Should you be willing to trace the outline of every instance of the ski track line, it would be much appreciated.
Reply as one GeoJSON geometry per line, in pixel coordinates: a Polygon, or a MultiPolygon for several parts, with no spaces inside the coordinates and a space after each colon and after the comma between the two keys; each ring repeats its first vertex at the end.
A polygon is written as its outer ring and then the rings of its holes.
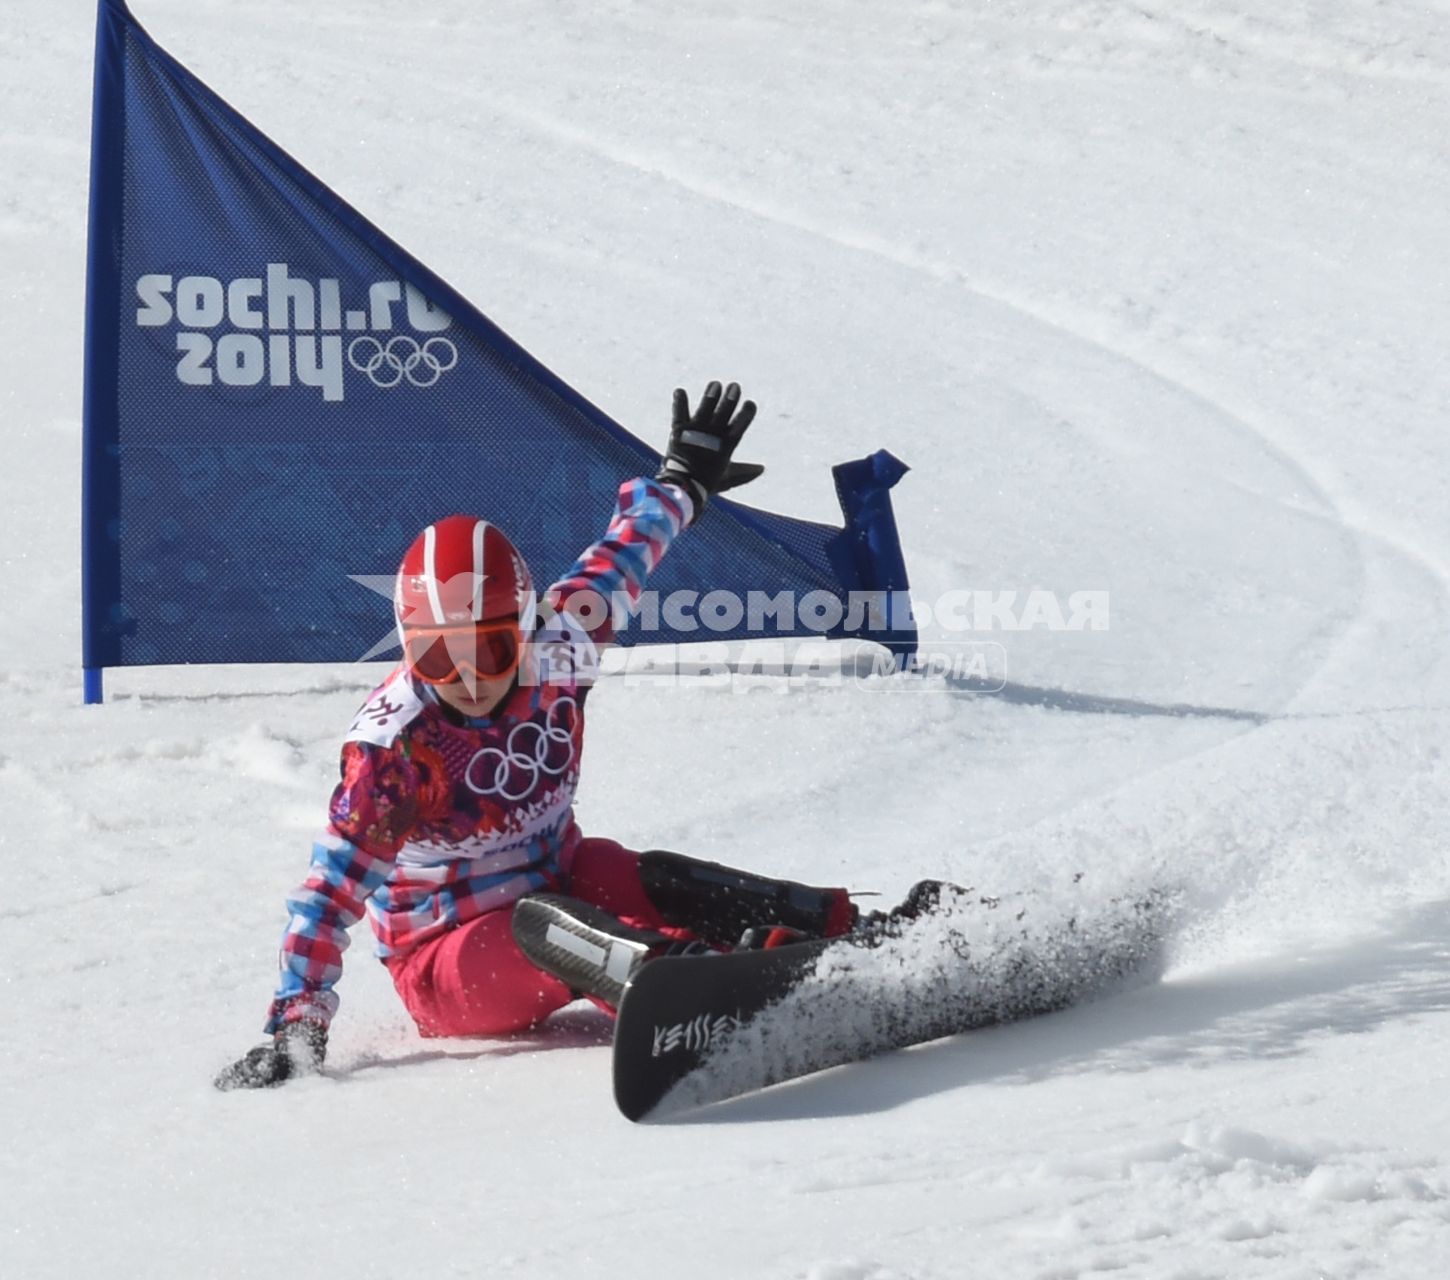
{"type": "MultiPolygon", "coordinates": [[[[610,143],[593,133],[499,95],[490,95],[487,105],[516,123],[607,162],[668,183],[690,193],[766,221],[961,288],[985,302],[999,305],[1027,320],[1136,369],[1155,382],[1205,409],[1248,437],[1295,477],[1352,537],[1377,541],[1396,553],[1420,564],[1437,580],[1442,597],[1441,614],[1450,603],[1450,571],[1406,540],[1368,527],[1364,518],[1350,518],[1306,462],[1277,441],[1267,428],[1255,425],[1244,412],[1233,410],[1223,398],[1189,382],[1189,375],[1169,369],[1145,352],[1130,350],[1091,333],[1062,314],[1051,314],[1030,301],[1007,290],[968,279],[961,271],[905,249],[888,240],[862,232],[823,227],[784,208],[743,197],[725,187],[691,176],[642,153],[610,143]]],[[[412,72],[404,77],[437,93],[476,102],[480,95],[446,81],[412,72]]],[[[354,67],[347,59],[322,57],[323,62],[352,72],[354,67]]],[[[1363,581],[1364,558],[1361,552],[1358,568],[1363,581]]],[[[1284,502],[1264,494],[1265,501],[1284,502]]]]}
{"type": "Polygon", "coordinates": [[[1328,486],[1315,476],[1312,464],[1280,442],[1267,426],[1257,425],[1246,412],[1231,407],[1223,397],[1197,385],[1182,370],[1173,370],[1144,350],[1131,350],[1087,331],[1062,313],[1054,314],[1008,290],[968,279],[962,272],[869,234],[820,226],[785,209],[741,197],[723,187],[681,173],[647,157],[604,142],[594,135],[536,111],[496,99],[490,104],[517,121],[610,162],[665,181],[691,193],[770,222],[963,289],[986,302],[997,304],[1044,328],[1136,369],[1153,381],[1205,409],[1251,440],[1295,477],[1325,510],[1319,514],[1269,495],[1253,495],[1307,514],[1329,515],[1353,537],[1377,542],[1428,571],[1437,581],[1443,594],[1450,600],[1450,571],[1407,539],[1370,526],[1367,515],[1346,513],[1343,500],[1331,496],[1328,486]]]}
{"type": "MultiPolygon", "coordinates": [[[[1355,547],[1358,591],[1353,607],[1326,619],[1326,630],[1337,630],[1342,638],[1366,613],[1367,544],[1377,546],[1431,579],[1437,593],[1431,605],[1442,624],[1450,615],[1450,570],[1405,534],[1392,531],[1359,506],[1351,513],[1345,498],[1332,496],[1327,485],[1317,478],[1312,464],[1283,444],[1269,427],[1256,424],[1247,413],[1231,407],[1224,398],[1195,385],[1186,373],[1171,369],[1148,353],[1119,346],[1008,291],[969,280],[961,272],[861,233],[841,233],[813,226],[798,217],[741,201],[656,169],[652,171],[708,198],[722,200],[750,213],[962,289],[984,301],[1002,307],[1059,336],[1133,368],[1152,381],[1205,410],[1243,438],[1250,440],[1298,481],[1322,510],[1318,510],[1271,495],[1251,493],[1255,497],[1341,528],[1355,547]]],[[[1295,674],[1294,692],[1283,700],[1287,707],[1330,661],[1328,652],[1315,670],[1295,674]]]]}
{"type": "Polygon", "coordinates": [[[1304,34],[1271,24],[1271,17],[1258,16],[1257,25],[1224,23],[1222,17],[1234,18],[1232,11],[1206,15],[1197,25],[1160,5],[1151,10],[1143,6],[1137,11],[1150,22],[1161,22],[1194,39],[1210,39],[1228,54],[1306,72],[1329,72],[1382,84],[1420,83],[1444,87],[1450,80],[1443,68],[1434,64],[1429,55],[1410,51],[1407,59],[1392,57],[1406,46],[1407,37],[1376,43],[1362,33],[1345,31],[1319,32],[1312,46],[1306,44],[1304,34]]]}
{"type": "MultiPolygon", "coordinates": [[[[1152,360],[1144,353],[1131,351],[1092,334],[1060,314],[1054,315],[1010,291],[968,279],[962,272],[869,233],[823,227],[788,210],[759,201],[745,199],[723,187],[686,175],[640,154],[603,142],[599,137],[541,113],[493,98],[491,105],[519,122],[617,165],[669,183],[691,193],[777,225],[957,287],[986,302],[995,304],[1063,337],[1140,371],[1153,381],[1205,409],[1257,443],[1260,448],[1299,480],[1305,489],[1351,533],[1368,531],[1356,529],[1306,463],[1221,399],[1152,360]]],[[[1443,586],[1448,575],[1435,571],[1443,586]]],[[[1283,502],[1265,495],[1257,495],[1268,501],[1283,502]]]]}

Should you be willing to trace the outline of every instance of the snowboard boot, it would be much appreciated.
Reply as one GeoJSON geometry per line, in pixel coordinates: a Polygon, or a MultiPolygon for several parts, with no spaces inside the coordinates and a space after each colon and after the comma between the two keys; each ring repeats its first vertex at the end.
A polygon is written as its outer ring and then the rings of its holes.
{"type": "Polygon", "coordinates": [[[564,895],[534,892],[519,899],[512,914],[512,935],[526,958],[539,968],[555,976],[579,994],[594,997],[616,1008],[628,983],[643,963],[656,956],[710,954],[712,949],[697,941],[683,942],[656,931],[632,927],[598,907],[564,895]]]}
{"type": "Polygon", "coordinates": [[[639,875],[647,896],[665,920],[722,949],[736,946],[748,929],[778,925],[808,938],[835,937],[849,932],[859,915],[844,888],[823,888],[761,876],[659,849],[640,854],[639,875]]]}
{"type": "Polygon", "coordinates": [[[901,903],[887,912],[875,911],[860,916],[851,932],[866,940],[899,936],[905,927],[922,916],[930,914],[940,906],[944,895],[959,897],[971,891],[947,882],[929,879],[920,881],[913,885],[901,903]]]}

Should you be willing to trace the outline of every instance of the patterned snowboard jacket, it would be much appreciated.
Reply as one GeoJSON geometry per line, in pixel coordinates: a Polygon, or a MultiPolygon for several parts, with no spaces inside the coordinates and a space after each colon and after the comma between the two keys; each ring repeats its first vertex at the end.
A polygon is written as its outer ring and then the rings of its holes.
{"type": "Polygon", "coordinates": [[[401,955],[446,930],[553,882],[561,860],[580,836],[573,814],[583,730],[583,706],[600,649],[613,639],[612,619],[606,617],[587,630],[580,618],[592,610],[569,608],[583,591],[635,604],[647,576],[692,515],[688,494],[674,486],[638,478],[621,485],[616,512],[605,533],[544,596],[540,625],[532,636],[539,680],[518,685],[503,707],[484,719],[463,722],[443,710],[430,691],[400,666],[369,698],[355,718],[342,748],[341,779],[332,796],[327,830],[313,845],[310,875],[287,900],[289,921],[281,943],[280,979],[266,1026],[269,1032],[301,1018],[329,1021],[339,1005],[335,991],[350,928],[367,911],[381,957],[401,955]]]}

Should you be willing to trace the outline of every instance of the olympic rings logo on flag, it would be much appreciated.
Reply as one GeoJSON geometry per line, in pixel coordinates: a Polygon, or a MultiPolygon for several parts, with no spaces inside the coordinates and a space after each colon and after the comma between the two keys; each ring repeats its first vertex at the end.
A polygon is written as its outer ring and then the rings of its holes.
{"type": "Polygon", "coordinates": [[[503,749],[485,746],[473,755],[464,773],[464,782],[475,794],[517,802],[530,795],[543,777],[559,778],[573,766],[577,757],[574,735],[579,719],[579,707],[573,698],[564,695],[551,706],[542,724],[530,721],[516,726],[510,733],[503,749]]]}
{"type": "Polygon", "coordinates": [[[420,343],[410,335],[396,335],[385,342],[370,335],[359,335],[348,346],[348,361],[353,368],[369,377],[375,386],[384,389],[395,387],[405,379],[415,387],[424,388],[434,385],[444,373],[455,367],[458,361],[457,347],[447,337],[433,336],[420,343]]]}

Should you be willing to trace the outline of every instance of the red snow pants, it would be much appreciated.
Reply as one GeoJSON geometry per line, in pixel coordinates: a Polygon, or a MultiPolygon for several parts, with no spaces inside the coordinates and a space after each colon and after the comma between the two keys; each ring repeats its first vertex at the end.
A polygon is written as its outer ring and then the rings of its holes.
{"type": "MultiPolygon", "coordinates": [[[[567,986],[528,961],[512,938],[511,906],[488,912],[442,934],[405,955],[385,960],[397,990],[424,1038],[505,1034],[530,1028],[576,998],[567,986]]],[[[645,893],[638,876],[638,853],[606,838],[583,838],[563,868],[562,891],[648,928],[665,925],[645,893]]]]}

